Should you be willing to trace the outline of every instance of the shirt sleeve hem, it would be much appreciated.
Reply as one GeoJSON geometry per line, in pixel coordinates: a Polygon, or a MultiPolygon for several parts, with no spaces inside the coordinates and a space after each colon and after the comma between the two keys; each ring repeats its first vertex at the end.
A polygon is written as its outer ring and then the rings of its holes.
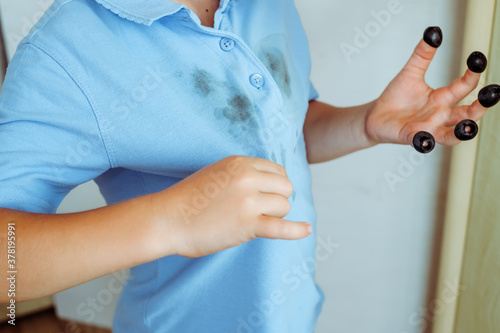
{"type": "Polygon", "coordinates": [[[24,191],[11,187],[4,186],[0,186],[0,207],[11,209],[19,209],[21,206],[23,209],[28,206],[35,209],[36,212],[40,212],[55,213],[57,207],[51,203],[37,197],[32,196],[24,191]]]}

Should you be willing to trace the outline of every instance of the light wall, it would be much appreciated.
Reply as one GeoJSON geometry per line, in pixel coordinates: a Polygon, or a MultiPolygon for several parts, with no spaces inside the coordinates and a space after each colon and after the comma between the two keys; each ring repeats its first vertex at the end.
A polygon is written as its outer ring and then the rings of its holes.
{"type": "MultiPolygon", "coordinates": [[[[312,166],[314,193],[319,222],[319,238],[330,238],[339,246],[327,260],[318,262],[318,282],[325,292],[326,299],[316,332],[377,333],[413,333],[430,324],[429,316],[434,310],[425,306],[426,300],[435,297],[428,294],[428,287],[433,285],[428,276],[434,276],[437,264],[432,253],[436,251],[435,238],[439,236],[442,220],[446,174],[446,152],[439,147],[420,161],[410,146],[383,145],[330,162],[312,166]],[[399,180],[393,184],[387,178],[399,180]]],[[[347,106],[365,103],[377,98],[390,81],[404,65],[427,27],[436,25],[442,28],[445,39],[428,71],[427,82],[434,88],[446,85],[457,76],[460,58],[465,1],[439,0],[400,1],[380,0],[365,1],[297,0],[297,4],[308,34],[313,61],[312,79],[320,94],[320,100],[340,106],[347,106]],[[356,31],[367,29],[372,36],[368,44],[358,36],[356,31]],[[390,19],[373,13],[392,10],[390,19]],[[350,57],[341,48],[348,49],[358,48],[350,57]]]]}

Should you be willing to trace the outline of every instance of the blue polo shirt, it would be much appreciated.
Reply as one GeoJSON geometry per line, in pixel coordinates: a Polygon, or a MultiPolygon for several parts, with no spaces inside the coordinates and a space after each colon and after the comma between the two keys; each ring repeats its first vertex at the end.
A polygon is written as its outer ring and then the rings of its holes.
{"type": "MultiPolygon", "coordinates": [[[[165,189],[204,167],[230,155],[245,155],[269,159],[284,166],[294,186],[288,219],[317,224],[311,191],[311,182],[302,129],[309,101],[318,97],[310,82],[310,58],[306,36],[292,0],[222,0],[216,13],[214,28],[202,27],[197,16],[184,6],[167,0],[57,0],[20,44],[9,66],[0,101],[0,206],[29,212],[54,213],[67,192],[94,178],[108,205],[165,189]]],[[[315,233],[310,238],[294,241],[259,239],[219,253],[195,259],[170,256],[131,268],[131,276],[120,297],[114,320],[114,332],[288,332],[312,332],[324,297],[314,281],[315,233]]]]}

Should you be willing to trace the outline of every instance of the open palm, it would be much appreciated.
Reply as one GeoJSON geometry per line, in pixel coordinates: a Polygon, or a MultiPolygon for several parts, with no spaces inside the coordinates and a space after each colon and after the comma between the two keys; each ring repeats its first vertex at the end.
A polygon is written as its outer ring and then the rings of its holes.
{"type": "Polygon", "coordinates": [[[454,128],[459,122],[465,119],[470,119],[476,121],[482,118],[487,110],[477,99],[472,105],[457,106],[457,104],[476,88],[480,79],[480,74],[468,69],[463,77],[457,79],[448,86],[437,89],[430,88],[425,81],[425,74],[436,52],[437,48],[431,46],[422,39],[416,48],[413,54],[403,69],[393,80],[374,104],[366,118],[365,127],[367,136],[373,143],[388,143],[411,144],[415,134],[421,131],[429,132],[435,139],[437,143],[448,146],[457,144],[461,141],[455,137],[454,128]]]}

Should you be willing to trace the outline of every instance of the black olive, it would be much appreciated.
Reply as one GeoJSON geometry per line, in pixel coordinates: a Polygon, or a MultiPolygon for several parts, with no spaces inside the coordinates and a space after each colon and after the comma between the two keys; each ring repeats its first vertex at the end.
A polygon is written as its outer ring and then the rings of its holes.
{"type": "Polygon", "coordinates": [[[473,139],[478,133],[478,125],[473,120],[467,119],[463,120],[456,125],[454,130],[455,136],[459,139],[463,141],[467,141],[473,139]],[[470,131],[466,133],[466,127],[470,127],[470,131]]]}
{"type": "Polygon", "coordinates": [[[481,105],[486,108],[489,108],[495,105],[499,102],[500,98],[500,86],[496,84],[492,84],[481,89],[478,95],[478,99],[481,105]]]}
{"type": "Polygon", "coordinates": [[[434,149],[435,145],[435,140],[433,136],[429,133],[424,131],[419,131],[421,132],[416,133],[413,139],[413,145],[416,150],[421,153],[425,154],[430,152],[434,149]]]}
{"type": "Polygon", "coordinates": [[[480,73],[484,72],[487,66],[487,60],[486,56],[482,53],[478,51],[474,51],[476,52],[472,52],[467,61],[467,65],[470,70],[476,73],[480,73]]]}
{"type": "Polygon", "coordinates": [[[437,48],[441,45],[443,38],[442,32],[440,28],[438,27],[430,27],[426,29],[424,33],[424,37],[423,37],[425,42],[432,47],[437,48]]]}

